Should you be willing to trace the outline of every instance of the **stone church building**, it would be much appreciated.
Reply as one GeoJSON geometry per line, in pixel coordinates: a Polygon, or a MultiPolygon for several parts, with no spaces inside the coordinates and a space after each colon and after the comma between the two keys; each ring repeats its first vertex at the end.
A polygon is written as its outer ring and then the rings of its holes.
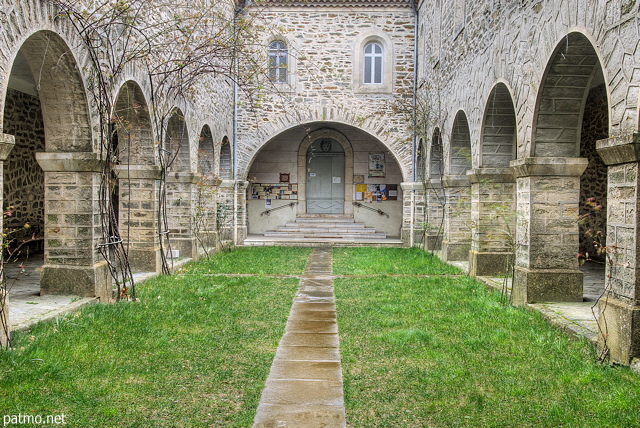
{"type": "Polygon", "coordinates": [[[192,96],[176,102],[168,95],[158,101],[168,113],[161,129],[150,100],[158,97],[143,70],[132,65],[124,69],[109,95],[114,107],[117,160],[105,179],[105,152],[100,143],[99,107],[90,94],[91,51],[80,39],[76,27],[47,0],[1,1],[0,6],[0,155],[3,207],[13,213],[4,219],[5,230],[29,224],[29,234],[44,257],[40,292],[95,296],[107,301],[112,297],[112,281],[103,248],[112,229],[104,221],[105,180],[132,272],[159,272],[173,258],[197,258],[203,250],[225,240],[236,244],[295,243],[305,236],[317,236],[316,243],[402,244],[437,251],[444,260],[468,262],[471,276],[493,276],[513,272],[513,303],[582,301],[584,292],[579,257],[604,262],[605,296],[600,300],[601,342],[610,348],[612,360],[627,364],[640,357],[639,162],[640,44],[639,5],[634,0],[428,0],[268,0],[237,5],[235,12],[261,28],[259,61],[267,65],[265,75],[257,77],[250,92],[242,91],[227,78],[211,75],[195,85],[192,96]],[[201,239],[196,217],[215,230],[212,237],[201,239]]]}

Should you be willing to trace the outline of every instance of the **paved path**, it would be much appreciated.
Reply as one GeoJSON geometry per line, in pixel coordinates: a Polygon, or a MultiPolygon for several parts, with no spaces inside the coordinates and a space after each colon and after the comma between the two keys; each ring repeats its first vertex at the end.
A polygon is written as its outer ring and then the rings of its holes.
{"type": "Polygon", "coordinates": [[[335,301],[333,286],[331,248],[315,248],[310,256],[293,303],[283,337],[280,342],[254,420],[254,427],[297,427],[304,428],[327,427],[346,427],[335,301]]]}

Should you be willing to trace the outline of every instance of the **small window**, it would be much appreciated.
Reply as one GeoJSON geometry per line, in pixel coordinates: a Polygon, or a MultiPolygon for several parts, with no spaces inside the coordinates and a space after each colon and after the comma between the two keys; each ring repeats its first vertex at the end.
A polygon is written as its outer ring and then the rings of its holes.
{"type": "Polygon", "coordinates": [[[383,84],[383,48],[379,43],[373,42],[367,44],[364,49],[364,73],[363,84],[383,84]]]}
{"type": "Polygon", "coordinates": [[[269,44],[268,57],[268,71],[270,80],[275,83],[287,83],[288,52],[286,44],[281,41],[274,41],[269,44]]]}

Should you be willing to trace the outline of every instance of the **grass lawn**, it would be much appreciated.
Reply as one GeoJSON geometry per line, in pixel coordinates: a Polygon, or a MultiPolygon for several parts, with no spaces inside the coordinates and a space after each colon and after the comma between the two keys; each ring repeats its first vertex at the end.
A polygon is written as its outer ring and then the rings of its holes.
{"type": "MultiPolygon", "coordinates": [[[[0,415],[26,414],[31,415],[65,414],[68,427],[152,426],[233,426],[244,427],[251,426],[263,387],[286,322],[298,281],[294,279],[251,277],[232,278],[220,276],[179,275],[172,277],[160,277],[137,287],[140,301],[87,307],[74,316],[38,325],[29,333],[15,335],[15,350],[0,353],[0,415]]],[[[212,260],[193,264],[186,270],[224,273],[263,272],[278,270],[268,260],[301,271],[301,262],[286,264],[292,254],[273,248],[259,248],[215,255],[212,260]]],[[[301,251],[294,258],[302,259],[301,251]]]]}
{"type": "MultiPolygon", "coordinates": [[[[378,277],[368,278],[343,278],[335,282],[348,424],[355,427],[502,426],[631,427],[640,425],[640,377],[626,368],[605,366],[594,363],[594,353],[586,341],[572,340],[548,325],[537,314],[500,305],[498,294],[486,292],[482,285],[467,277],[449,278],[378,277]]],[[[380,273],[380,260],[389,260],[385,251],[402,261],[402,269],[413,272],[414,250],[380,249],[374,252],[334,249],[335,266],[357,266],[358,274],[380,273]]],[[[436,273],[438,262],[433,260],[428,263],[431,273],[436,273]]],[[[449,267],[442,266],[442,273],[450,273],[449,267]]]]}
{"type": "Polygon", "coordinates": [[[333,270],[336,275],[361,275],[384,274],[392,275],[399,274],[427,275],[436,274],[440,275],[447,274],[463,274],[458,268],[441,263],[437,258],[424,251],[417,248],[376,248],[361,247],[357,248],[333,248],[333,270]]]}

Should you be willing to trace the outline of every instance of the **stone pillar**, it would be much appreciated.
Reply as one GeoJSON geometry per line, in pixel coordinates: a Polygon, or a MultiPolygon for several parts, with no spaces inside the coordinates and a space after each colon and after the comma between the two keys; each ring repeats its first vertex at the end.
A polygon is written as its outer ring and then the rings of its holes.
{"type": "MultiPolygon", "coordinates": [[[[0,348],[7,348],[10,339],[9,298],[7,291],[4,287],[0,287],[0,348]]],[[[9,155],[15,144],[15,140],[13,135],[4,134],[0,134],[0,189],[2,188],[4,177],[4,163],[9,155]]],[[[3,207],[3,200],[4,196],[2,191],[0,190],[0,209],[3,207]]],[[[0,229],[4,230],[3,218],[3,214],[0,217],[0,229]]],[[[4,272],[0,272],[0,283],[4,284],[4,280],[3,276],[4,272]]],[[[0,257],[4,257],[4,251],[2,250],[0,257]]],[[[0,234],[0,244],[4,243],[3,242],[0,234]]],[[[1,244],[0,248],[3,248],[1,244]]]]}
{"type": "Polygon", "coordinates": [[[135,272],[160,272],[162,268],[158,230],[159,230],[159,190],[161,171],[160,166],[146,165],[118,165],[115,169],[119,182],[119,231],[127,249],[130,267],[135,272]]]}
{"type": "Polygon", "coordinates": [[[218,241],[217,238],[218,233],[217,226],[217,198],[219,186],[222,180],[217,176],[201,174],[196,185],[196,196],[194,204],[194,226],[197,239],[198,249],[199,253],[205,253],[210,250],[215,250],[218,241]]]}
{"type": "Polygon", "coordinates": [[[431,178],[425,181],[426,214],[425,235],[424,249],[428,251],[441,250],[444,231],[444,224],[445,196],[441,178],[431,178]]]}
{"type": "Polygon", "coordinates": [[[407,182],[400,185],[403,193],[403,213],[401,231],[401,238],[405,245],[409,245],[413,242],[414,246],[423,246],[424,229],[426,221],[424,185],[420,182],[407,182]],[[413,237],[410,236],[413,230],[413,237]]]}
{"type": "Polygon", "coordinates": [[[618,363],[627,364],[640,357],[640,221],[638,214],[640,210],[640,134],[636,133],[602,140],[596,143],[597,150],[603,160],[608,166],[607,225],[607,246],[615,246],[615,251],[607,261],[606,292],[599,303],[600,325],[603,330],[599,338],[599,345],[602,349],[606,345],[609,349],[611,360],[618,363]]]}
{"type": "Polygon", "coordinates": [[[170,241],[171,250],[179,250],[179,257],[185,257],[197,259],[198,255],[196,238],[193,231],[193,206],[195,198],[195,184],[199,178],[194,174],[190,173],[173,172],[175,173],[167,173],[166,182],[167,204],[166,209],[168,225],[170,232],[170,241]]]}
{"type": "Polygon", "coordinates": [[[515,182],[511,168],[478,168],[467,172],[471,185],[471,216],[472,224],[471,247],[469,258],[469,272],[471,276],[493,276],[507,273],[509,259],[513,259],[515,247],[515,222],[516,218],[515,203],[515,182]]]}
{"type": "Polygon", "coordinates": [[[465,175],[445,175],[442,180],[445,196],[444,225],[444,230],[442,246],[442,256],[444,261],[467,261],[469,257],[471,238],[470,195],[470,189],[469,178],[465,175]]]}
{"type": "Polygon", "coordinates": [[[520,305],[526,303],[545,302],[583,301],[583,274],[578,268],[579,233],[577,220],[579,208],[580,178],[588,163],[586,158],[535,157],[515,160],[510,163],[517,181],[516,196],[518,217],[516,228],[516,264],[512,292],[513,304],[520,305]]]}
{"type": "Polygon", "coordinates": [[[236,196],[237,200],[236,211],[236,228],[235,245],[241,245],[246,238],[248,233],[247,221],[246,196],[248,184],[248,181],[239,180],[237,183],[237,190],[236,196]]]}
{"type": "Polygon", "coordinates": [[[102,178],[100,161],[97,154],[89,152],[55,153],[36,153],[36,158],[45,174],[45,264],[41,273],[41,294],[68,294],[100,298],[104,303],[112,299],[111,280],[107,263],[97,249],[102,237],[100,213],[99,191],[102,178]]]}

